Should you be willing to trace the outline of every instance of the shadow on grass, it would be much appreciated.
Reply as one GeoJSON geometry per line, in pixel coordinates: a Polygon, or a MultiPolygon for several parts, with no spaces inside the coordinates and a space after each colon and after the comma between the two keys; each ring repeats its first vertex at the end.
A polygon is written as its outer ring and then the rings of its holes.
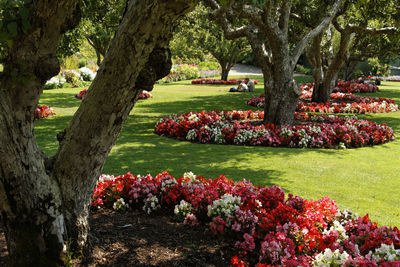
{"type": "Polygon", "coordinates": [[[75,94],[71,93],[66,93],[56,92],[56,90],[53,94],[53,92],[47,94],[43,94],[40,99],[40,103],[43,104],[49,105],[51,107],[68,108],[79,107],[80,103],[83,101],[75,98],[75,94]]]}

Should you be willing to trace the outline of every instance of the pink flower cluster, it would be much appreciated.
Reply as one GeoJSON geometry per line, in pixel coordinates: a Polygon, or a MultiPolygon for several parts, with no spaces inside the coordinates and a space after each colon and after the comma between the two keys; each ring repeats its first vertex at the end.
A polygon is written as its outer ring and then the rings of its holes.
{"type": "Polygon", "coordinates": [[[344,117],[320,115],[312,115],[304,113],[295,113],[296,120],[301,121],[300,125],[278,127],[272,124],[260,124],[264,116],[263,111],[218,111],[204,112],[197,113],[188,113],[168,116],[160,120],[155,127],[155,133],[180,140],[186,140],[194,142],[206,143],[229,144],[260,146],[279,146],[309,148],[351,148],[376,145],[385,143],[394,139],[393,130],[385,124],[379,124],[365,120],[359,120],[354,117],[344,117]]]}
{"type": "MultiPolygon", "coordinates": [[[[362,114],[367,113],[376,113],[395,112],[399,110],[398,105],[394,100],[386,98],[378,97],[356,96],[358,95],[339,93],[341,92],[332,93],[330,99],[343,102],[332,102],[320,103],[303,101],[310,99],[313,91],[303,90],[297,106],[297,111],[302,112],[310,112],[333,113],[358,113],[362,114]]],[[[263,108],[265,103],[265,98],[263,94],[258,97],[253,97],[247,101],[247,105],[255,106],[259,108],[263,108]]]]}
{"type": "MultiPolygon", "coordinates": [[[[218,79],[199,79],[195,80],[192,80],[191,84],[216,84],[221,85],[219,84],[226,85],[235,85],[239,83],[240,82],[245,82],[245,80],[243,79],[231,79],[226,81],[218,79]]],[[[251,79],[253,80],[255,84],[258,84],[258,82],[259,81],[251,79]]]]}
{"type": "Polygon", "coordinates": [[[371,93],[379,91],[379,90],[378,86],[372,84],[356,83],[343,81],[339,81],[336,86],[333,90],[334,94],[335,92],[348,93],[371,93]]]}
{"type": "Polygon", "coordinates": [[[130,209],[140,209],[145,206],[149,197],[156,198],[163,211],[171,214],[181,202],[191,207],[191,211],[184,220],[190,226],[208,225],[212,233],[216,235],[229,236],[239,253],[231,259],[232,266],[269,266],[273,265],[290,266],[313,266],[317,256],[327,250],[336,250],[346,254],[346,266],[400,266],[400,255],[393,254],[382,258],[374,256],[383,245],[387,245],[400,252],[400,230],[396,227],[379,227],[366,216],[357,217],[349,211],[340,211],[334,201],[326,197],[316,201],[304,199],[290,194],[286,197],[284,191],[278,186],[255,186],[249,181],[232,182],[223,175],[213,180],[191,174],[190,178],[186,174],[178,179],[164,171],[154,177],[148,175],[144,177],[128,174],[117,177],[102,175],[97,183],[92,200],[92,206],[111,208],[116,201],[121,198],[128,203],[130,209]],[[233,203],[229,201],[236,201],[235,211],[231,213],[229,207],[233,203]],[[219,208],[218,212],[210,213],[210,210],[219,208]]]}
{"type": "Polygon", "coordinates": [[[41,118],[45,118],[50,116],[54,116],[55,115],[55,111],[53,109],[46,105],[37,105],[34,116],[34,119],[37,120],[41,118]]]}

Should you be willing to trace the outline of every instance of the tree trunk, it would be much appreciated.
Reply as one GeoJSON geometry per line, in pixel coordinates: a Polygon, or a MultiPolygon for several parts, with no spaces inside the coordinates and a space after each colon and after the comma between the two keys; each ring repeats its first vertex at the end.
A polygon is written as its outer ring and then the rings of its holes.
{"type": "Polygon", "coordinates": [[[61,259],[66,239],[66,234],[62,210],[61,193],[56,180],[50,177],[46,168],[47,159],[37,145],[33,129],[34,114],[44,83],[59,72],[59,63],[56,56],[56,51],[61,37],[61,33],[75,26],[79,21],[79,12],[77,12],[77,0],[69,1],[35,1],[31,8],[30,31],[19,35],[14,39],[11,47],[5,51],[4,70],[0,76],[0,202],[1,218],[4,226],[9,254],[9,266],[44,266],[61,264],[61,259]]]}
{"type": "Polygon", "coordinates": [[[228,76],[230,69],[227,68],[226,65],[221,65],[221,80],[226,81],[228,80],[228,76]]]}
{"type": "Polygon", "coordinates": [[[87,238],[89,206],[93,190],[106,158],[139,94],[142,84],[149,84],[167,74],[171,64],[169,51],[167,47],[172,34],[172,28],[177,19],[194,7],[197,1],[174,0],[170,1],[129,1],[126,12],[107,55],[85,99],[74,116],[69,126],[59,137],[60,147],[56,155],[50,158],[43,154],[37,145],[33,129],[34,113],[45,81],[59,72],[59,65],[55,53],[62,33],[69,27],[74,27],[79,21],[74,12],[78,1],[72,0],[52,3],[37,1],[34,6],[31,31],[15,39],[6,59],[4,70],[0,75],[0,209],[5,230],[11,266],[55,266],[61,264],[61,259],[67,240],[82,247],[87,238]]]}
{"type": "Polygon", "coordinates": [[[341,37],[339,49],[336,54],[332,61],[329,65],[321,82],[316,82],[313,91],[312,101],[320,103],[324,103],[330,101],[330,96],[335,86],[336,80],[339,72],[342,66],[345,62],[347,57],[345,56],[348,52],[349,45],[351,42],[352,36],[351,32],[343,31],[341,33],[341,37]]]}

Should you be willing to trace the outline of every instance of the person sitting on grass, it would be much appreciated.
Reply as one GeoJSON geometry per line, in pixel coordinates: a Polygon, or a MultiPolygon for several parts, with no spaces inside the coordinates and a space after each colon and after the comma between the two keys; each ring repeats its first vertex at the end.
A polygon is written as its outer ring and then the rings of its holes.
{"type": "Polygon", "coordinates": [[[246,83],[245,82],[241,82],[238,87],[237,90],[239,92],[248,92],[249,90],[249,89],[246,83]]]}
{"type": "Polygon", "coordinates": [[[254,81],[250,80],[249,78],[245,78],[245,81],[247,85],[249,93],[250,92],[254,92],[255,88],[255,85],[254,81]]]}

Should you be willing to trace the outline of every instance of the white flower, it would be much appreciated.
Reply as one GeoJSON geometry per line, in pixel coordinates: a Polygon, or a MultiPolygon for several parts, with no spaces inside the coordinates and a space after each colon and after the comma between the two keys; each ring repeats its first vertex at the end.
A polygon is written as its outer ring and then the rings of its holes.
{"type": "Polygon", "coordinates": [[[208,210],[207,215],[210,217],[215,217],[219,216],[225,219],[228,219],[233,217],[236,210],[236,209],[240,208],[241,204],[241,198],[238,196],[233,196],[230,194],[225,194],[220,198],[222,199],[215,200],[214,199],[213,204],[208,206],[208,210]]]}
{"type": "Polygon", "coordinates": [[[85,81],[91,81],[95,78],[96,74],[93,71],[86,67],[81,67],[79,70],[81,75],[81,79],[85,81]]]}
{"type": "Polygon", "coordinates": [[[342,254],[337,248],[334,252],[330,249],[326,247],[325,251],[320,253],[315,256],[315,258],[313,262],[313,266],[323,267],[338,266],[342,266],[346,262],[349,257],[349,254],[345,251],[344,250],[342,254]]]}
{"type": "Polygon", "coordinates": [[[119,198],[118,200],[114,202],[113,207],[114,210],[120,211],[124,211],[129,208],[129,204],[127,204],[125,203],[123,198],[119,198]]]}
{"type": "Polygon", "coordinates": [[[191,204],[185,201],[186,200],[181,200],[180,204],[175,206],[174,210],[174,214],[180,219],[183,220],[187,215],[191,214],[193,209],[191,204]]]}

